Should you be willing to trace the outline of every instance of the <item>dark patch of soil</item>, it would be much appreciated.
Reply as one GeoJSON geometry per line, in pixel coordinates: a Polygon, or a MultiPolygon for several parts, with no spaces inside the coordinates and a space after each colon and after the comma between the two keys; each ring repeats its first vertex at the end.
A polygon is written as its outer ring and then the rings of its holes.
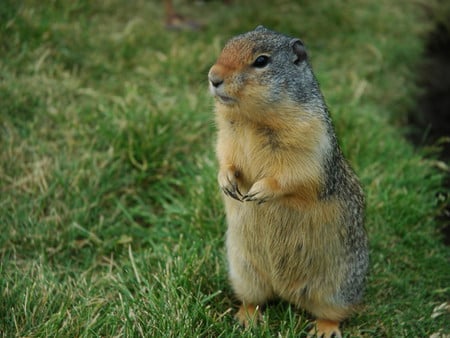
{"type": "MultiPolygon", "coordinates": [[[[424,61],[420,69],[420,75],[419,84],[423,92],[418,101],[417,111],[410,114],[409,121],[413,128],[410,137],[414,144],[418,146],[433,145],[438,145],[441,150],[439,155],[439,159],[450,167],[450,25],[446,25],[438,23],[434,31],[428,36],[424,61]]],[[[440,205],[440,211],[437,219],[442,229],[445,244],[450,246],[450,174],[447,172],[442,191],[436,196],[440,205]]]]}

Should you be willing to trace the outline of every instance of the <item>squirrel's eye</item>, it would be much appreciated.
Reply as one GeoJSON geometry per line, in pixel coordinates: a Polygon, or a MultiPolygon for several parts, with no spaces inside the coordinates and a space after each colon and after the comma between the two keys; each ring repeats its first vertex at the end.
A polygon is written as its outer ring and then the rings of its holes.
{"type": "Polygon", "coordinates": [[[257,68],[262,68],[266,66],[269,63],[270,59],[267,55],[261,55],[257,57],[253,63],[253,66],[257,68]]]}

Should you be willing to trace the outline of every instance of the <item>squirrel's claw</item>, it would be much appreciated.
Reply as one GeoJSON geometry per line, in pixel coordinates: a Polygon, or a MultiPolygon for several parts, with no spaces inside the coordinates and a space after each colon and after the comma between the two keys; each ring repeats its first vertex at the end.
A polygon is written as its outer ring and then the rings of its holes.
{"type": "Polygon", "coordinates": [[[256,202],[259,204],[262,204],[268,201],[269,200],[268,196],[267,198],[256,198],[255,195],[257,194],[254,194],[250,195],[246,195],[242,197],[242,201],[249,202],[255,201],[256,202]]]}
{"type": "Polygon", "coordinates": [[[242,200],[247,202],[256,201],[257,199],[256,197],[257,193],[252,193],[254,194],[247,194],[243,196],[242,200]]]}
{"type": "Polygon", "coordinates": [[[242,202],[242,196],[238,190],[231,190],[227,188],[222,188],[222,190],[225,194],[226,195],[232,198],[241,202],[242,202]]]}
{"type": "Polygon", "coordinates": [[[242,200],[248,202],[256,202],[260,204],[264,203],[274,198],[275,196],[274,192],[269,189],[264,180],[262,180],[257,182],[252,186],[250,190],[246,195],[242,197],[242,200]]]}
{"type": "Polygon", "coordinates": [[[242,197],[242,201],[249,202],[255,201],[256,202],[259,204],[262,204],[266,202],[271,198],[269,197],[257,197],[258,193],[254,193],[256,194],[248,194],[242,197]]]}
{"type": "Polygon", "coordinates": [[[238,185],[237,178],[240,174],[234,169],[230,169],[226,170],[226,169],[219,173],[219,184],[221,188],[225,195],[230,197],[239,201],[242,201],[243,196],[239,189],[238,185]]]}
{"type": "Polygon", "coordinates": [[[223,192],[228,196],[242,202],[243,195],[242,194],[240,191],[236,182],[231,182],[228,178],[228,186],[226,187],[222,187],[223,192]]]}
{"type": "Polygon", "coordinates": [[[340,330],[339,329],[339,323],[337,322],[326,320],[322,320],[318,319],[314,324],[312,329],[309,332],[307,337],[310,338],[314,337],[327,338],[342,338],[342,335],[340,330]]]}

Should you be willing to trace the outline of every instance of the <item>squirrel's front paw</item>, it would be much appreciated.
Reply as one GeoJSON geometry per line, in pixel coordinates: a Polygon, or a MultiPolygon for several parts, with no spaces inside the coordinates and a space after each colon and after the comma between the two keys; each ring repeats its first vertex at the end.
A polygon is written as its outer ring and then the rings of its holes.
{"type": "Polygon", "coordinates": [[[218,178],[219,184],[222,190],[226,195],[235,199],[241,202],[243,196],[239,189],[238,184],[238,179],[241,175],[239,171],[234,169],[235,168],[231,167],[224,170],[220,170],[218,178]]]}
{"type": "Polygon", "coordinates": [[[265,178],[254,183],[246,195],[241,199],[244,201],[254,201],[261,204],[276,197],[278,193],[279,189],[279,185],[275,178],[265,178]]]}

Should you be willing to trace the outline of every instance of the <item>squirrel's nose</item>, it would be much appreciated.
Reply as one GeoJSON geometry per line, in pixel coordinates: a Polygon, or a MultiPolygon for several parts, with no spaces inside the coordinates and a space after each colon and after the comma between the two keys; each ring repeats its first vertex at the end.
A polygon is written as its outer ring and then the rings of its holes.
{"type": "Polygon", "coordinates": [[[224,82],[223,79],[218,76],[214,74],[209,74],[209,80],[213,87],[217,88],[218,87],[224,82]]]}

